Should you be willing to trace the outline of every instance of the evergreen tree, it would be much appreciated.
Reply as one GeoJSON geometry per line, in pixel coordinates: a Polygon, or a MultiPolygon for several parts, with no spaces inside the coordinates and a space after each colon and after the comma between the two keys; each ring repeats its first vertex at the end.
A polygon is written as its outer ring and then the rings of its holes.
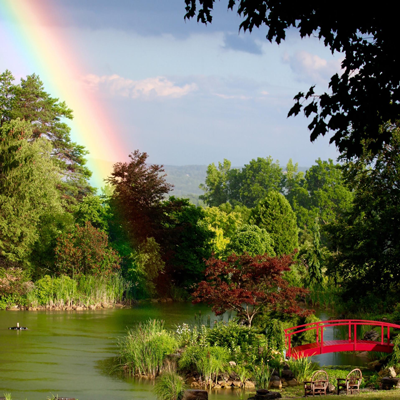
{"type": "Polygon", "coordinates": [[[254,224],[267,231],[274,243],[274,247],[275,253],[279,256],[286,254],[291,254],[298,246],[298,230],[296,220],[296,216],[289,203],[283,195],[275,191],[270,191],[264,200],[260,201],[256,207],[252,211],[250,217],[250,223],[254,224]]]}
{"type": "Polygon", "coordinates": [[[29,140],[32,136],[31,124],[18,120],[9,122],[4,122],[0,129],[0,254],[10,260],[22,262],[26,262],[39,235],[38,228],[41,218],[47,214],[62,212],[61,201],[57,188],[60,184],[60,177],[59,168],[55,165],[51,156],[52,149],[50,144],[45,138],[40,138],[34,141],[29,140]]]}
{"type": "Polygon", "coordinates": [[[48,140],[52,146],[52,156],[59,167],[62,178],[58,187],[65,198],[72,202],[93,191],[88,182],[92,172],[85,166],[86,162],[85,157],[88,153],[84,147],[71,141],[69,127],[63,120],[73,118],[72,111],[65,103],[51,97],[44,89],[43,84],[37,75],[33,74],[22,80],[20,84],[13,84],[14,78],[10,71],[6,70],[0,77],[0,123],[2,124],[18,118],[30,123],[32,131],[31,140],[37,140],[41,138],[48,140]]]}

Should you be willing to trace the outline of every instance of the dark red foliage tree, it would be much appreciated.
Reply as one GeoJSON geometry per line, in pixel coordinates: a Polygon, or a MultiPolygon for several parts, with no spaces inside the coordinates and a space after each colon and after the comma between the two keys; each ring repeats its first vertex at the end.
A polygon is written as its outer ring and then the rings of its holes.
{"type": "Polygon", "coordinates": [[[110,178],[107,180],[114,188],[114,193],[111,201],[120,215],[122,223],[129,234],[135,241],[137,245],[141,243],[148,237],[154,237],[157,241],[161,224],[165,214],[165,207],[162,201],[167,193],[172,189],[173,185],[166,182],[163,167],[158,165],[147,165],[146,161],[148,157],[147,153],[140,153],[137,149],[129,156],[131,160],[129,163],[116,163],[110,178]]]}
{"type": "Polygon", "coordinates": [[[306,294],[308,290],[290,286],[283,276],[284,271],[289,271],[293,261],[290,255],[279,257],[270,257],[266,254],[252,257],[247,254],[239,256],[234,254],[225,261],[212,257],[206,262],[207,268],[205,272],[206,280],[199,283],[193,295],[195,303],[203,302],[211,306],[217,316],[229,310],[235,311],[240,320],[251,326],[254,316],[262,312],[277,312],[285,314],[296,314],[302,316],[308,315],[310,311],[300,309],[297,303],[297,296],[306,294]]]}

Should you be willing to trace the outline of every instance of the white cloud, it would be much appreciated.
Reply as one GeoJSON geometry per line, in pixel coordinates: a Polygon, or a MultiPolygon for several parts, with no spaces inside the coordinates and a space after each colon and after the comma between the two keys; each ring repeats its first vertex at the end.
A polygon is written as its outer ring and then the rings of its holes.
{"type": "Polygon", "coordinates": [[[305,51],[299,51],[292,56],[285,54],[282,59],[284,63],[288,63],[293,72],[297,75],[297,80],[326,85],[333,74],[341,72],[341,63],[344,58],[338,59],[327,60],[316,55],[305,51]]]}
{"type": "Polygon", "coordinates": [[[195,83],[187,84],[180,86],[169,80],[165,77],[160,76],[153,78],[149,78],[137,81],[124,78],[116,74],[112,75],[99,76],[91,74],[84,76],[83,80],[84,84],[92,90],[104,89],[114,96],[121,96],[135,99],[140,98],[144,99],[167,98],[177,98],[182,97],[198,89],[197,85],[195,83]]]}

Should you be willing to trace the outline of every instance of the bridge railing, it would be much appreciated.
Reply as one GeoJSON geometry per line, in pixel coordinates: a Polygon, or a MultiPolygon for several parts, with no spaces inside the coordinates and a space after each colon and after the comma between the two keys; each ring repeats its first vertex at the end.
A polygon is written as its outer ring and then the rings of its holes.
{"type": "Polygon", "coordinates": [[[321,321],[300,325],[285,329],[285,341],[287,352],[287,356],[291,358],[292,352],[292,336],[304,332],[314,330],[316,331],[316,342],[321,348],[324,347],[324,329],[329,327],[342,326],[348,326],[348,341],[356,343],[357,341],[357,326],[365,325],[372,326],[377,326],[381,327],[381,344],[384,345],[384,328],[386,328],[386,336],[387,344],[390,344],[390,328],[395,328],[400,329],[400,325],[390,323],[382,321],[377,321],[353,319],[346,320],[337,320],[321,321]]]}

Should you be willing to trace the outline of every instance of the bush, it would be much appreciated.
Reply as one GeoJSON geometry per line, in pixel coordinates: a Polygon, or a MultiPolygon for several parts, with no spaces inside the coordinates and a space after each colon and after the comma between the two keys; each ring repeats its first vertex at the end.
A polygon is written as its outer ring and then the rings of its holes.
{"type": "Polygon", "coordinates": [[[178,343],[175,337],[164,329],[164,322],[157,320],[150,320],[145,323],[140,323],[132,329],[128,331],[127,337],[122,340],[119,344],[120,348],[119,353],[119,357],[121,362],[132,375],[143,375],[155,377],[161,373],[163,369],[164,362],[166,355],[170,354],[176,351],[178,347],[178,343]]]}
{"type": "Polygon", "coordinates": [[[289,369],[294,373],[295,377],[298,382],[303,382],[308,380],[312,377],[311,376],[315,369],[315,365],[306,357],[305,357],[294,360],[296,359],[291,359],[287,360],[287,365],[288,363],[289,369]]]}
{"type": "Polygon", "coordinates": [[[245,361],[252,362],[259,359],[260,351],[261,348],[266,347],[266,341],[264,336],[256,333],[256,331],[251,327],[240,325],[232,321],[227,324],[222,322],[216,323],[213,329],[208,330],[207,337],[208,343],[212,346],[218,346],[227,348],[231,355],[231,360],[238,362],[236,363],[245,361]]]}
{"type": "Polygon", "coordinates": [[[173,372],[163,372],[157,379],[155,384],[154,391],[158,399],[163,400],[181,400],[184,392],[184,385],[183,380],[177,373],[173,372]]]}

